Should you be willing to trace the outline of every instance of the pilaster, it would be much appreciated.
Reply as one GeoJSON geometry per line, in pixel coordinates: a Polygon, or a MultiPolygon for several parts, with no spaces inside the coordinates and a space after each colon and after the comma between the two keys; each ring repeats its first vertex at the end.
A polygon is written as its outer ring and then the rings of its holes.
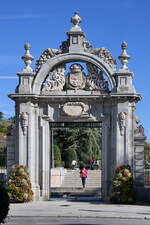
{"type": "Polygon", "coordinates": [[[49,125],[49,121],[46,116],[42,118],[40,118],[40,132],[41,137],[40,142],[41,140],[40,147],[40,153],[42,156],[41,160],[40,158],[40,163],[41,167],[40,170],[41,192],[41,198],[39,199],[45,200],[49,200],[50,196],[50,134],[49,125]]]}
{"type": "Polygon", "coordinates": [[[109,143],[110,145],[110,117],[108,116],[104,116],[102,124],[102,197],[103,201],[108,201],[109,199],[109,193],[110,185],[111,185],[109,181],[109,177],[110,173],[109,168],[109,155],[108,150],[110,146],[109,143]]]}
{"type": "Polygon", "coordinates": [[[134,151],[134,181],[134,185],[136,192],[136,197],[137,201],[145,200],[143,199],[147,196],[145,196],[144,187],[144,143],[146,139],[146,137],[142,135],[138,135],[140,136],[135,136],[134,141],[135,146],[134,151]]]}

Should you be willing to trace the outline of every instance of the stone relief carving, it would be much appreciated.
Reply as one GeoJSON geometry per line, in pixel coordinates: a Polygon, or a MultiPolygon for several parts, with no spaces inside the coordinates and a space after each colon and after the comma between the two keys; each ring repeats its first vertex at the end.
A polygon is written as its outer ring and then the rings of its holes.
{"type": "Polygon", "coordinates": [[[42,85],[42,93],[45,94],[49,94],[50,91],[60,91],[69,89],[78,90],[84,89],[85,90],[96,90],[104,92],[108,92],[109,90],[108,83],[109,82],[104,79],[103,72],[98,69],[98,67],[90,63],[86,63],[86,68],[88,72],[87,76],[83,71],[83,67],[80,63],[75,63],[70,66],[70,72],[66,75],[65,76],[66,66],[64,62],[63,64],[59,65],[52,70],[54,71],[49,72],[49,74],[46,80],[42,85]]]}
{"type": "Polygon", "coordinates": [[[21,126],[23,131],[23,135],[26,135],[27,134],[28,120],[28,113],[26,112],[22,112],[20,116],[20,118],[21,126]]]}
{"type": "Polygon", "coordinates": [[[60,49],[62,53],[66,53],[69,52],[69,40],[68,38],[65,42],[64,40],[60,46],[60,49]]]}
{"type": "Polygon", "coordinates": [[[90,42],[88,41],[84,41],[84,51],[96,55],[100,58],[106,63],[114,70],[116,70],[116,61],[113,57],[112,54],[107,50],[109,49],[103,48],[105,47],[99,48],[93,48],[90,42]]]}
{"type": "Polygon", "coordinates": [[[69,116],[74,117],[78,117],[82,115],[84,112],[85,114],[85,104],[81,102],[68,102],[64,104],[63,108],[62,108],[64,113],[69,116]]]}
{"type": "Polygon", "coordinates": [[[61,49],[51,49],[50,48],[46,49],[41,55],[40,58],[36,61],[35,70],[36,73],[40,70],[41,66],[49,59],[55,56],[56,55],[60,54],[61,53],[62,53],[61,49]]]}
{"type": "Polygon", "coordinates": [[[139,118],[137,117],[135,117],[135,127],[134,134],[137,136],[145,136],[144,129],[142,125],[138,126],[138,125],[140,122],[139,118]]]}
{"type": "Polygon", "coordinates": [[[115,70],[116,68],[116,61],[112,56],[112,55],[106,48],[102,47],[103,48],[97,49],[97,53],[99,57],[113,69],[115,70]]]}
{"type": "Polygon", "coordinates": [[[55,90],[61,90],[59,91],[63,90],[63,87],[65,83],[65,64],[61,64],[63,65],[59,65],[58,67],[55,67],[53,71],[49,73],[49,76],[47,80],[46,79],[46,83],[43,83],[43,87],[44,85],[42,92],[47,92],[55,90]]]}
{"type": "Polygon", "coordinates": [[[73,63],[70,67],[70,71],[67,75],[66,78],[66,82],[69,88],[72,89],[76,90],[77,89],[83,89],[85,87],[86,81],[86,76],[84,72],[82,72],[83,68],[80,64],[76,63],[74,65],[73,63]]]}
{"type": "Polygon", "coordinates": [[[120,130],[121,136],[123,136],[125,127],[126,127],[126,113],[124,112],[120,112],[119,114],[119,118],[120,130]]]}
{"type": "Polygon", "coordinates": [[[86,66],[87,66],[88,74],[87,80],[87,84],[90,90],[103,90],[108,91],[108,82],[106,81],[105,80],[103,76],[103,72],[102,71],[98,72],[98,68],[94,65],[90,63],[87,63],[86,66]]]}

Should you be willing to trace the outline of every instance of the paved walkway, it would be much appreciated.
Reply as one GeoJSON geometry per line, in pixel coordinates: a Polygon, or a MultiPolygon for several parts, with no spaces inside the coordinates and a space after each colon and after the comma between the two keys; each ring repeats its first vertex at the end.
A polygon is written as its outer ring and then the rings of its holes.
{"type": "Polygon", "coordinates": [[[32,202],[21,204],[11,204],[10,207],[9,216],[18,217],[65,217],[84,218],[115,218],[142,219],[146,219],[150,220],[150,205],[143,205],[139,204],[133,205],[126,205],[112,204],[104,203],[100,201],[85,199],[80,199],[80,201],[76,200],[77,201],[69,199],[71,200],[60,199],[62,200],[54,199],[56,200],[32,202]]]}

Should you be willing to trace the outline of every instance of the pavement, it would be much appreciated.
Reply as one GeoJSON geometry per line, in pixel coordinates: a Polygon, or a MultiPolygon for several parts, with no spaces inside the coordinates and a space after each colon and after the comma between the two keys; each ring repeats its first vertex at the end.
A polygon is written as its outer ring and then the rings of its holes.
{"type": "Polygon", "coordinates": [[[145,219],[150,220],[150,205],[143,204],[125,205],[105,203],[99,200],[100,199],[92,198],[93,199],[81,197],[80,198],[58,199],[52,199],[48,201],[41,201],[25,203],[10,204],[9,217],[51,217],[55,217],[60,218],[58,217],[79,218],[108,218],[131,219],[145,219]]]}

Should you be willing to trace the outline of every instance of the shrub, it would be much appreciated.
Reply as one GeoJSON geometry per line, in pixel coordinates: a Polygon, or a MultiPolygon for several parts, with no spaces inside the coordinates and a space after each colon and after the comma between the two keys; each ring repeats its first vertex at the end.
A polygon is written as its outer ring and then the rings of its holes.
{"type": "Polygon", "coordinates": [[[74,160],[78,161],[77,160],[77,154],[74,148],[70,147],[65,151],[64,157],[65,161],[65,168],[71,168],[72,162],[74,160]]]}
{"type": "Polygon", "coordinates": [[[6,219],[9,209],[9,200],[8,193],[2,182],[0,182],[0,224],[5,222],[5,217],[6,219]]]}
{"type": "Polygon", "coordinates": [[[33,198],[33,193],[31,189],[31,183],[30,183],[28,170],[26,166],[15,164],[17,165],[13,165],[12,168],[9,178],[8,183],[8,194],[11,202],[27,202],[32,200],[33,198]]]}
{"type": "Polygon", "coordinates": [[[121,165],[119,166],[118,166],[115,172],[115,175],[113,179],[113,184],[112,191],[110,195],[110,201],[113,203],[119,203],[130,204],[135,202],[135,192],[133,186],[133,178],[131,173],[131,169],[129,165],[121,165]]]}
{"type": "Polygon", "coordinates": [[[54,166],[57,167],[61,167],[62,166],[61,155],[60,148],[56,145],[54,145],[54,166]]]}

